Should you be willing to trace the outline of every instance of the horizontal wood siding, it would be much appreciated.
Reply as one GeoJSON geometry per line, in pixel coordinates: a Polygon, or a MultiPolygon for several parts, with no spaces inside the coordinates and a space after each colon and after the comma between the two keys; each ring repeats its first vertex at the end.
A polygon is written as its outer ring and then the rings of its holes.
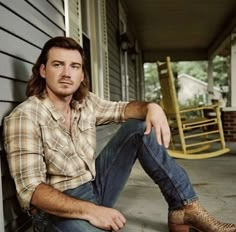
{"type": "Polygon", "coordinates": [[[18,58],[16,58],[7,54],[1,53],[0,54],[0,58],[1,62],[0,63],[1,77],[9,78],[11,79],[15,79],[19,81],[28,81],[28,76],[31,71],[32,67],[32,64],[28,62],[26,62],[18,58]]]}
{"type": "Polygon", "coordinates": [[[28,3],[44,16],[47,19],[57,26],[63,31],[65,29],[64,20],[64,15],[59,13],[47,0],[40,0],[42,1],[34,0],[24,0],[28,3]]]}
{"type": "Polygon", "coordinates": [[[136,79],[135,66],[135,62],[132,61],[130,57],[129,57],[128,61],[128,65],[129,81],[129,99],[130,101],[135,100],[137,100],[137,90],[136,79]]]}
{"type": "Polygon", "coordinates": [[[2,184],[3,188],[3,193],[2,191],[3,199],[3,204],[4,224],[4,228],[5,232],[23,232],[28,228],[31,226],[31,220],[27,214],[20,209],[16,195],[14,182],[13,181],[9,174],[9,171],[4,151],[0,151],[1,159],[2,184]]]}
{"type": "MultiPolygon", "coordinates": [[[[50,4],[63,16],[65,16],[64,5],[64,1],[62,0],[48,0],[49,4],[50,4]]],[[[64,25],[63,23],[63,27],[64,29],[64,25]]],[[[64,19],[63,20],[64,22],[64,19]]]]}
{"type": "Polygon", "coordinates": [[[51,1],[41,0],[43,1],[31,0],[25,1],[21,0],[15,1],[3,0],[0,4],[0,19],[1,23],[0,32],[0,56],[1,60],[0,69],[0,125],[2,125],[2,120],[5,115],[9,113],[9,105],[5,102],[12,103],[20,102],[24,100],[26,82],[30,77],[32,65],[36,60],[44,43],[50,38],[59,35],[65,35],[64,15],[62,11],[64,7],[63,5],[63,1],[51,1]]]}
{"type": "Polygon", "coordinates": [[[0,20],[1,24],[0,29],[0,113],[1,144],[0,149],[2,185],[0,191],[2,193],[0,207],[0,217],[2,221],[4,213],[4,222],[0,221],[0,231],[10,232],[17,231],[25,231],[30,225],[30,218],[21,209],[18,203],[16,196],[14,183],[10,176],[5,154],[3,150],[2,137],[2,129],[3,119],[14,107],[25,99],[26,84],[30,77],[32,66],[36,60],[44,43],[49,39],[56,36],[61,36],[65,35],[64,4],[64,0],[2,0],[0,3],[0,20]]]}
{"type": "MultiPolygon", "coordinates": [[[[29,23],[29,25],[32,25],[39,30],[44,34],[48,35],[49,37],[53,37],[59,35],[64,35],[64,30],[58,27],[58,25],[48,18],[47,18],[40,12],[30,4],[27,2],[23,0],[16,0],[18,1],[12,0],[2,0],[0,4],[0,5],[5,7],[7,8],[19,17],[23,19],[29,23]]],[[[44,3],[48,1],[44,0],[39,0],[41,1],[37,1],[44,7],[44,3]]],[[[34,35],[32,33],[32,39],[31,39],[33,42],[33,38],[36,39],[34,35]]]]}
{"type": "Polygon", "coordinates": [[[118,39],[119,20],[118,11],[118,5],[116,0],[107,0],[106,4],[107,10],[107,22],[108,44],[109,69],[110,81],[110,100],[112,100],[117,101],[122,99],[121,86],[121,78],[120,61],[120,57],[118,39]]]}

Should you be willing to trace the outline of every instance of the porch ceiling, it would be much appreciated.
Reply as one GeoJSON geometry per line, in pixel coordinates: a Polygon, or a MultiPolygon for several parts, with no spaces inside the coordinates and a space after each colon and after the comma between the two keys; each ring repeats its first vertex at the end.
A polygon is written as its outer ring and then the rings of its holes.
{"type": "Polygon", "coordinates": [[[168,55],[174,60],[205,60],[216,54],[225,54],[229,51],[230,39],[229,35],[234,29],[236,25],[236,0],[144,0],[124,0],[129,22],[132,29],[135,33],[144,56],[144,62],[150,62],[162,59],[168,55]]]}

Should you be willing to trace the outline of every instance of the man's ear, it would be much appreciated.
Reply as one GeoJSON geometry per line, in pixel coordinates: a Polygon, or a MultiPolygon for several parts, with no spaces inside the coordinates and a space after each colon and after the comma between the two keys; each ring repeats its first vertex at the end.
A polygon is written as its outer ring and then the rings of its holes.
{"type": "Polygon", "coordinates": [[[40,76],[43,78],[47,77],[46,76],[45,66],[46,65],[42,64],[40,66],[39,72],[40,70],[40,76]]]}
{"type": "Polygon", "coordinates": [[[85,75],[83,71],[81,81],[82,83],[84,80],[84,75],[85,75]]]}

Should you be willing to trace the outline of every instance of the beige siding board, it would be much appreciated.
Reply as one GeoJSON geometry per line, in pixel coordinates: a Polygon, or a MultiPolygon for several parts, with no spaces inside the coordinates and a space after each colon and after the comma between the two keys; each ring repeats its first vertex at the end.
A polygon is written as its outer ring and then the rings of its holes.
{"type": "Polygon", "coordinates": [[[24,81],[28,81],[30,77],[31,73],[32,65],[23,61],[2,53],[0,53],[0,61],[1,59],[0,66],[0,76],[2,76],[15,79],[24,81]]]}
{"type": "Polygon", "coordinates": [[[110,91],[112,94],[112,100],[115,101],[121,101],[121,99],[122,101],[120,88],[117,88],[111,85],[110,87],[110,91]]]}
{"type": "Polygon", "coordinates": [[[18,102],[26,100],[25,99],[25,97],[26,83],[17,81],[15,81],[8,79],[1,78],[0,81],[0,99],[3,101],[7,101],[11,102],[18,101],[18,102]]]}
{"type": "Polygon", "coordinates": [[[120,90],[118,91],[121,92],[120,83],[118,80],[114,79],[111,86],[116,87],[120,90]]]}
{"type": "MultiPolygon", "coordinates": [[[[52,22],[47,19],[39,12],[29,4],[26,2],[22,0],[2,0],[2,4],[6,6],[11,9],[14,13],[19,15],[33,25],[52,37],[59,35],[64,35],[64,30],[63,30],[58,27],[52,22]]],[[[34,37],[33,35],[32,38],[34,37]]]]}
{"type": "Polygon", "coordinates": [[[18,82],[13,80],[1,78],[0,81],[0,100],[1,98],[0,107],[0,125],[2,125],[2,121],[5,116],[16,106],[16,102],[20,102],[26,99],[25,98],[26,83],[22,82],[18,82]]]}
{"type": "Polygon", "coordinates": [[[112,59],[109,55],[110,70],[110,71],[114,70],[119,76],[120,74],[120,66],[117,65],[117,59],[112,58],[114,59],[112,59]]]}
{"type": "Polygon", "coordinates": [[[130,57],[128,63],[129,71],[128,69],[129,73],[129,95],[130,99],[128,100],[136,100],[136,84],[135,69],[135,63],[131,61],[130,57]]]}
{"type": "Polygon", "coordinates": [[[64,16],[65,15],[64,12],[64,4],[63,0],[48,0],[48,2],[49,2],[64,16]]]}
{"type": "Polygon", "coordinates": [[[21,18],[2,6],[0,6],[0,15],[1,27],[5,28],[8,31],[12,33],[17,35],[25,40],[30,41],[35,45],[39,47],[42,47],[45,41],[47,41],[50,37],[40,31],[21,18]],[[32,35],[34,35],[34,39],[32,41],[32,35]],[[7,19],[9,20],[4,20],[7,19]]]}
{"type": "Polygon", "coordinates": [[[37,48],[18,38],[2,30],[0,30],[0,42],[1,40],[0,46],[0,50],[4,52],[15,56],[21,59],[27,60],[29,62],[34,63],[36,60],[40,52],[40,49],[37,48]]]}
{"type": "Polygon", "coordinates": [[[113,85],[111,86],[110,87],[113,92],[114,92],[114,96],[116,96],[116,99],[113,100],[117,101],[121,101],[122,100],[120,96],[121,95],[117,93],[120,93],[121,92],[121,88],[120,90],[119,86],[113,85]],[[117,94],[115,94],[116,92],[117,94]]]}
{"type": "Polygon", "coordinates": [[[117,31],[119,30],[118,25],[119,25],[118,20],[118,5],[116,0],[110,0],[106,2],[107,24],[108,45],[109,63],[109,73],[110,81],[109,79],[110,95],[110,99],[113,100],[118,100],[122,99],[121,94],[121,77],[120,69],[114,68],[116,67],[120,67],[120,60],[119,47],[117,41],[117,31]],[[116,88],[118,83],[120,83],[119,86],[120,88],[116,88]],[[115,87],[114,85],[115,82],[115,87]]]}
{"type": "Polygon", "coordinates": [[[108,49],[109,55],[109,60],[113,60],[112,61],[117,63],[117,60],[121,59],[120,58],[119,49],[118,48],[113,50],[112,51],[112,47],[115,48],[116,46],[116,44],[111,44],[111,46],[109,50],[108,49]]]}
{"type": "MultiPolygon", "coordinates": [[[[3,122],[3,118],[9,114],[16,105],[16,103],[4,102],[0,102],[0,126],[1,126],[3,122]]],[[[0,142],[0,150],[2,150],[2,149],[1,145],[2,145],[0,142]]]]}
{"type": "MultiPolygon", "coordinates": [[[[2,130],[3,118],[11,112],[16,105],[25,100],[26,83],[31,73],[32,64],[34,63],[40,53],[40,49],[49,38],[60,35],[65,35],[64,10],[64,5],[63,0],[0,0],[0,75],[0,126],[2,130]]],[[[0,182],[0,231],[9,231],[26,231],[30,226],[30,222],[31,218],[26,215],[20,208],[16,198],[14,186],[9,184],[10,178],[9,172],[6,170],[7,165],[1,141],[0,146],[0,157],[2,165],[0,171],[3,177],[0,182]]]]}
{"type": "Polygon", "coordinates": [[[28,2],[32,4],[35,7],[47,17],[48,17],[59,27],[64,30],[65,28],[64,16],[60,14],[58,14],[57,10],[50,4],[46,1],[44,0],[38,1],[40,0],[26,0],[26,2],[28,2]]]}

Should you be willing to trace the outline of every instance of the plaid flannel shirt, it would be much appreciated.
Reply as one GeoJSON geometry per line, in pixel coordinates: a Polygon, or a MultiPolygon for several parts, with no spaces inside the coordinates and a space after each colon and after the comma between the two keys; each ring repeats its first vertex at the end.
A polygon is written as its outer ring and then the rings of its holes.
{"type": "Polygon", "coordinates": [[[30,203],[32,195],[36,187],[41,183],[46,183],[61,191],[68,189],[74,188],[95,178],[95,161],[96,139],[96,125],[104,124],[112,122],[119,122],[124,121],[124,112],[127,102],[117,102],[107,101],[100,98],[91,93],[80,103],[72,100],[71,133],[66,129],[64,122],[64,118],[61,113],[57,111],[48,97],[40,99],[35,96],[29,98],[13,110],[10,115],[5,118],[4,123],[4,144],[11,174],[15,182],[19,201],[22,207],[26,209],[30,208],[30,203]]]}

